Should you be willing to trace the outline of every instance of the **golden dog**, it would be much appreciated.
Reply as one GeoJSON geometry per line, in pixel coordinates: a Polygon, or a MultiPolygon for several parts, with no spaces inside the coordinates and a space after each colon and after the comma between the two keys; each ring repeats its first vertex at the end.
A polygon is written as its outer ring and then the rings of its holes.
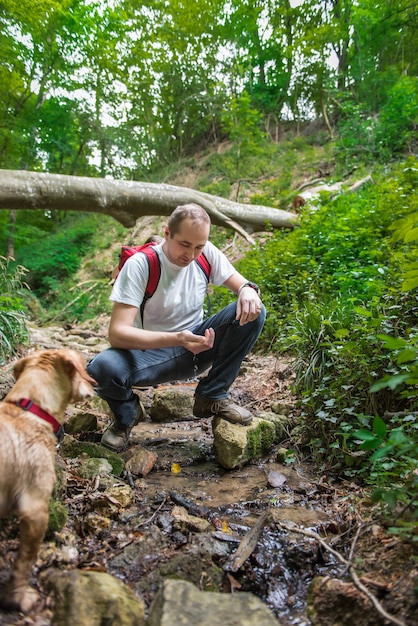
{"type": "Polygon", "coordinates": [[[48,522],[48,504],[56,481],[55,468],[55,452],[57,440],[63,432],[62,426],[66,418],[65,410],[69,402],[76,402],[92,396],[95,382],[86,372],[83,359],[79,353],[70,349],[55,350],[39,350],[17,361],[14,367],[16,383],[0,404],[0,518],[16,512],[19,517],[20,545],[9,581],[0,596],[0,603],[5,608],[28,612],[37,599],[37,593],[27,586],[32,566],[44,537],[48,522]]]}

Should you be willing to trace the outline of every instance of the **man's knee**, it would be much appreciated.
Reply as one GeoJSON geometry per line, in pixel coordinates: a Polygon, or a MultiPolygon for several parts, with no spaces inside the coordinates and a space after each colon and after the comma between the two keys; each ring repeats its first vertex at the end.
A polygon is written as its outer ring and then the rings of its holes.
{"type": "Polygon", "coordinates": [[[86,369],[90,376],[91,376],[100,384],[104,381],[108,379],[114,369],[116,359],[112,358],[109,350],[105,350],[97,355],[87,364],[86,369]]]}

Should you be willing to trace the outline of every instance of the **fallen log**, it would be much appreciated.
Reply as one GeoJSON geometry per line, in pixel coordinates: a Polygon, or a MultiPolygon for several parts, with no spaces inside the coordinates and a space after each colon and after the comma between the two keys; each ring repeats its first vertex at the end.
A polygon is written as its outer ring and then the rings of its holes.
{"type": "Polygon", "coordinates": [[[292,229],[296,224],[298,217],[290,212],[270,207],[238,203],[189,188],[171,185],[132,181],[125,181],[54,174],[20,170],[0,170],[0,208],[6,209],[83,211],[101,213],[109,215],[127,227],[133,227],[138,218],[148,215],[168,215],[179,205],[194,202],[199,204],[210,214],[213,224],[233,229],[247,239],[251,243],[255,243],[248,232],[260,232],[272,228],[292,229]]]}

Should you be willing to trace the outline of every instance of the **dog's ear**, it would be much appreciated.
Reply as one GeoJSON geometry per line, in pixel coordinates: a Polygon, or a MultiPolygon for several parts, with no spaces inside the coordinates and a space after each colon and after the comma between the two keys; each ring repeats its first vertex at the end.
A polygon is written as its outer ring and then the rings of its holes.
{"type": "Polygon", "coordinates": [[[76,351],[69,349],[63,349],[59,351],[63,359],[65,366],[71,377],[72,389],[72,401],[78,401],[94,395],[93,386],[97,386],[97,382],[87,373],[82,356],[76,351]]]}
{"type": "Polygon", "coordinates": [[[32,359],[32,355],[29,355],[18,360],[15,364],[13,368],[13,371],[15,379],[18,380],[18,379],[28,364],[32,359]]]}

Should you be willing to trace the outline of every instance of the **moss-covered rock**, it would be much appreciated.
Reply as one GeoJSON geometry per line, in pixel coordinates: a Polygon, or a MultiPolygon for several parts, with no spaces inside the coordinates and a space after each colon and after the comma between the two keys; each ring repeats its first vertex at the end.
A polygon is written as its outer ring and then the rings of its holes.
{"type": "Polygon", "coordinates": [[[98,430],[98,425],[97,416],[93,413],[82,412],[72,415],[66,422],[64,426],[65,432],[73,435],[86,432],[94,432],[98,430]]]}
{"type": "Polygon", "coordinates": [[[82,455],[86,455],[92,458],[103,458],[108,460],[112,467],[113,472],[116,476],[120,476],[124,468],[124,461],[120,455],[98,444],[91,442],[80,442],[68,435],[67,434],[62,443],[60,449],[60,454],[64,457],[73,458],[77,458],[82,455]]]}
{"type": "Polygon", "coordinates": [[[232,469],[236,467],[241,467],[253,459],[258,458],[264,455],[269,451],[276,441],[276,428],[274,422],[259,418],[254,418],[250,426],[246,427],[229,423],[225,420],[218,418],[214,418],[213,422],[214,442],[214,449],[217,462],[223,467],[227,469],[232,469]]]}
{"type": "Polygon", "coordinates": [[[181,392],[168,390],[155,390],[150,413],[151,420],[155,422],[168,422],[181,421],[195,419],[193,416],[193,400],[192,396],[181,392]]]}
{"type": "Polygon", "coordinates": [[[49,516],[48,525],[46,535],[48,537],[52,536],[56,532],[60,532],[65,525],[67,521],[68,517],[68,513],[67,509],[62,502],[61,502],[51,497],[48,508],[49,516]]]}

